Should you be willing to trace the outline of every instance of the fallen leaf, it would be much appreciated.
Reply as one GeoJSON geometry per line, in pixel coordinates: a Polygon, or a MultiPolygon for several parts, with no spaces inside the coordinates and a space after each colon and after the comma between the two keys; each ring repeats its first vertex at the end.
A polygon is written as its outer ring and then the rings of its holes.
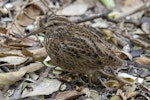
{"type": "Polygon", "coordinates": [[[28,60],[28,57],[24,57],[14,56],[6,56],[8,57],[4,57],[0,58],[0,62],[6,62],[13,65],[19,65],[23,63],[28,60]]]}
{"type": "Polygon", "coordinates": [[[45,66],[40,62],[36,62],[34,63],[29,63],[31,64],[25,67],[20,68],[20,71],[27,71],[27,73],[34,72],[42,68],[43,67],[45,66]]]}
{"type": "Polygon", "coordinates": [[[122,99],[123,100],[127,100],[127,97],[124,92],[120,89],[118,89],[116,95],[120,96],[122,99]]]}
{"type": "Polygon", "coordinates": [[[77,96],[84,94],[81,92],[79,92],[75,90],[68,90],[70,91],[59,92],[61,93],[57,94],[55,99],[58,100],[69,100],[67,99],[71,100],[76,97],[79,97],[77,96]]]}
{"type": "Polygon", "coordinates": [[[118,45],[117,40],[115,38],[114,34],[112,33],[113,32],[107,29],[103,29],[103,31],[106,35],[107,36],[107,40],[112,40],[115,45],[118,45]]]}
{"type": "Polygon", "coordinates": [[[127,96],[127,98],[135,97],[135,96],[139,94],[139,92],[135,91],[133,92],[129,92],[127,96]]]}
{"type": "Polygon", "coordinates": [[[91,97],[95,100],[100,100],[100,96],[98,92],[94,90],[90,90],[91,97]]]}
{"type": "Polygon", "coordinates": [[[6,34],[7,33],[7,29],[3,27],[0,26],[0,33],[6,34]]]}
{"type": "Polygon", "coordinates": [[[0,84],[0,88],[4,88],[4,86],[12,85],[13,84],[17,81],[19,80],[25,75],[26,71],[16,71],[16,72],[2,73],[0,73],[0,81],[1,79],[0,84]]]}
{"type": "Polygon", "coordinates": [[[133,84],[131,85],[127,84],[129,85],[126,85],[122,88],[125,90],[129,92],[130,94],[130,92],[134,92],[136,90],[137,86],[138,85],[133,84]]]}
{"type": "Polygon", "coordinates": [[[33,56],[32,56],[35,60],[42,61],[44,60],[42,59],[45,59],[48,55],[44,47],[42,48],[32,50],[28,50],[29,52],[33,54],[33,56]]]}
{"type": "MultiPolygon", "coordinates": [[[[19,50],[9,49],[11,50],[0,51],[0,57],[13,56],[23,56],[23,53],[22,55],[21,50],[19,50]]],[[[1,47],[0,49],[1,50],[1,47]]]]}
{"type": "Polygon", "coordinates": [[[108,16],[113,19],[115,19],[117,15],[118,16],[120,13],[116,11],[114,11],[110,13],[109,12],[108,16]]]}
{"type": "Polygon", "coordinates": [[[25,92],[24,90],[21,96],[23,98],[31,96],[44,95],[48,95],[53,93],[54,92],[58,91],[61,84],[61,82],[55,79],[51,79],[43,78],[41,79],[37,81],[35,81],[37,82],[29,85],[31,86],[33,91],[27,90],[25,88],[25,92]]]}
{"type": "Polygon", "coordinates": [[[138,63],[143,65],[147,65],[150,66],[150,58],[144,57],[138,57],[136,61],[138,63]]]}
{"type": "Polygon", "coordinates": [[[133,58],[141,56],[145,50],[143,48],[136,46],[135,45],[134,49],[131,50],[130,53],[131,54],[133,58]],[[136,49],[136,50],[135,51],[135,49],[136,49]]]}
{"type": "Polygon", "coordinates": [[[83,4],[81,3],[82,4],[74,3],[76,4],[71,4],[63,9],[62,12],[63,15],[71,16],[70,15],[72,16],[77,15],[81,15],[85,13],[88,8],[88,5],[84,3],[83,4]]]}
{"type": "Polygon", "coordinates": [[[119,51],[114,52],[117,54],[118,52],[118,56],[122,59],[124,59],[129,58],[132,62],[132,58],[133,59],[131,54],[127,52],[118,50],[119,51]]]}
{"type": "Polygon", "coordinates": [[[110,88],[113,88],[119,86],[119,85],[118,81],[114,80],[108,80],[110,81],[106,81],[104,84],[110,88]]]}
{"type": "Polygon", "coordinates": [[[115,5],[114,0],[101,0],[102,3],[109,8],[115,7],[115,5]]]}
{"type": "Polygon", "coordinates": [[[136,81],[139,83],[143,83],[144,79],[136,77],[133,76],[126,73],[118,73],[118,77],[122,78],[127,81],[133,83],[136,81]]]}
{"type": "Polygon", "coordinates": [[[122,100],[122,98],[120,96],[116,95],[112,97],[111,96],[110,100],[122,100]]]}
{"type": "Polygon", "coordinates": [[[24,12],[20,13],[17,17],[17,24],[21,25],[22,26],[26,26],[32,24],[33,24],[35,18],[40,15],[41,11],[42,12],[40,8],[37,6],[33,4],[29,5],[24,9],[24,12]],[[29,16],[26,15],[27,13],[28,15],[29,16]]]}

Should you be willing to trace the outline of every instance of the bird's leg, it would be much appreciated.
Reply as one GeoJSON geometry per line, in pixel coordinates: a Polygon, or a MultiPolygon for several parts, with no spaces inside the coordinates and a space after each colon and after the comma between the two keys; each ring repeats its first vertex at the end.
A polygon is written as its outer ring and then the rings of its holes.
{"type": "Polygon", "coordinates": [[[98,77],[97,73],[93,73],[95,74],[88,74],[88,82],[91,88],[91,86],[97,86],[92,82],[97,82],[97,75],[98,77]]]}

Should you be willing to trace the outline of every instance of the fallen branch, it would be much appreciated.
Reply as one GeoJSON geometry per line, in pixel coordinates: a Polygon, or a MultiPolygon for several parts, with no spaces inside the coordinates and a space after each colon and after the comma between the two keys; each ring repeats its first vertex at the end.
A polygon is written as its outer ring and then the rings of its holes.
{"type": "MultiPolygon", "coordinates": [[[[109,12],[106,13],[102,14],[97,14],[89,17],[76,20],[73,21],[73,22],[78,24],[81,23],[89,21],[91,21],[98,18],[102,18],[106,20],[116,24],[121,22],[118,20],[112,19],[108,17],[108,14],[109,12]]],[[[126,20],[123,22],[126,23],[132,24],[139,28],[140,28],[141,24],[141,22],[140,21],[136,21],[126,20]]]]}
{"type": "Polygon", "coordinates": [[[126,18],[125,17],[135,13],[139,12],[143,10],[149,9],[150,7],[150,2],[147,1],[147,2],[141,4],[136,6],[132,6],[134,7],[130,9],[132,10],[128,11],[128,10],[120,14],[121,15],[117,17],[116,20],[118,20],[122,18],[126,18]]]}
{"type": "Polygon", "coordinates": [[[126,34],[122,34],[123,36],[127,38],[132,42],[145,48],[149,50],[150,50],[150,44],[147,43],[147,42],[134,38],[131,36],[126,34]]]}

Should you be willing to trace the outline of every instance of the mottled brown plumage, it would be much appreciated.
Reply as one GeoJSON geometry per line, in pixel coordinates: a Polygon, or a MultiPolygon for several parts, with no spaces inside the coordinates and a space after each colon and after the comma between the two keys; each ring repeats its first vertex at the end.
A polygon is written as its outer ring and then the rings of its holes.
{"type": "Polygon", "coordinates": [[[65,70],[70,72],[74,72],[90,74],[94,73],[94,72],[104,68],[106,66],[116,67],[121,66],[123,65],[123,61],[117,57],[113,51],[105,45],[100,36],[84,27],[73,23],[66,18],[65,17],[55,16],[51,16],[46,24],[36,31],[33,33],[44,32],[45,32],[45,38],[44,47],[45,47],[48,54],[51,58],[51,61],[53,65],[58,66],[65,70]]]}

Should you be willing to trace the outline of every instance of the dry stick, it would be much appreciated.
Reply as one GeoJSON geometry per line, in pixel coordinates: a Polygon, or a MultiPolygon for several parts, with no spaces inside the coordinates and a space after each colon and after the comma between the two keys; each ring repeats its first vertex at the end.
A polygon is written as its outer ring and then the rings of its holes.
{"type": "Polygon", "coordinates": [[[116,20],[118,19],[125,18],[125,17],[138,12],[143,10],[148,9],[150,8],[150,2],[145,2],[147,3],[143,3],[139,5],[132,8],[131,9],[129,12],[128,10],[124,12],[121,14],[119,14],[121,15],[117,17],[116,20]]]}
{"type": "Polygon", "coordinates": [[[134,38],[131,36],[126,34],[122,34],[123,36],[127,38],[134,43],[143,47],[149,50],[150,50],[150,44],[148,44],[148,43],[138,39],[134,38]]]}
{"type": "Polygon", "coordinates": [[[145,68],[149,70],[150,70],[150,66],[144,65],[142,65],[136,62],[126,61],[127,65],[132,65],[139,68],[145,68]]]}
{"type": "Polygon", "coordinates": [[[119,81],[120,82],[130,84],[132,85],[133,83],[126,81],[118,77],[113,73],[114,75],[106,73],[105,71],[101,70],[99,70],[99,72],[108,77],[119,81]]]}
{"type": "MultiPolygon", "coordinates": [[[[79,24],[80,23],[82,23],[87,21],[91,21],[98,18],[102,18],[107,20],[108,21],[115,23],[116,24],[121,22],[119,20],[115,20],[110,18],[107,16],[109,12],[102,14],[97,14],[87,18],[79,19],[72,22],[79,24]]],[[[136,27],[140,27],[141,23],[142,22],[128,20],[125,20],[124,23],[127,23],[135,25],[136,27]]]]}
{"type": "Polygon", "coordinates": [[[45,0],[40,0],[49,10],[49,12],[50,10],[52,14],[55,15],[56,15],[49,7],[46,2],[45,0]]]}
{"type": "MultiPolygon", "coordinates": [[[[19,28],[18,29],[15,23],[16,20],[18,15],[20,14],[25,7],[29,4],[29,0],[26,1],[26,2],[21,9],[20,11],[19,9],[19,11],[15,17],[11,25],[11,29],[13,26],[14,25],[18,30],[18,31],[22,32],[21,31],[19,28]]],[[[10,30],[9,28],[7,32],[11,31],[10,30]]]]}
{"type": "Polygon", "coordinates": [[[77,23],[83,23],[84,22],[93,20],[98,18],[105,17],[107,16],[110,11],[102,14],[97,14],[93,16],[87,18],[81,19],[79,19],[72,22],[79,24],[77,23]]]}
{"type": "MultiPolygon", "coordinates": [[[[148,2],[149,3],[144,3],[139,5],[139,6],[134,7],[134,9],[131,9],[133,10],[126,12],[128,13],[124,13],[119,16],[114,20],[115,19],[111,19],[107,16],[110,11],[104,14],[98,14],[84,19],[80,19],[73,22],[78,23],[80,23],[93,20],[98,18],[102,18],[117,24],[117,23],[121,22],[117,20],[121,18],[122,18],[135,13],[146,9],[150,8],[150,3],[148,2]]],[[[126,20],[123,22],[132,24],[138,27],[140,27],[141,23],[141,22],[136,21],[138,22],[127,20],[126,20]]]]}

